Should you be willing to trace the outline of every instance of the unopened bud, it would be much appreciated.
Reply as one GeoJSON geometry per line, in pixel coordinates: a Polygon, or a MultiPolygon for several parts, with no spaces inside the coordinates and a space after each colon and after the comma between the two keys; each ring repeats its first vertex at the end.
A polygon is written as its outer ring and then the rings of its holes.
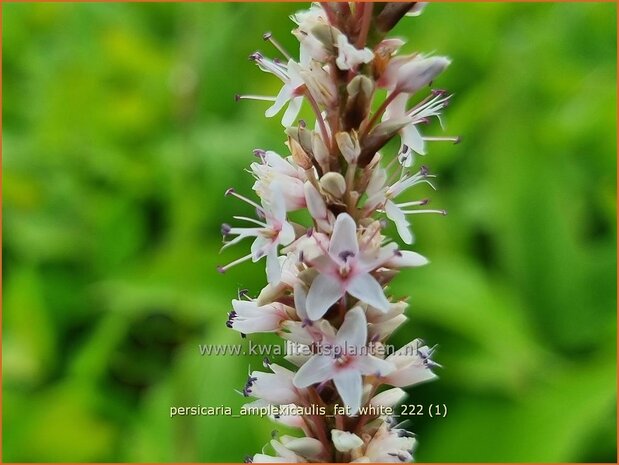
{"type": "Polygon", "coordinates": [[[346,182],[344,178],[340,173],[334,172],[329,172],[320,178],[320,184],[323,190],[337,199],[341,199],[346,191],[346,182]]]}
{"type": "Polygon", "coordinates": [[[349,133],[347,132],[341,132],[337,133],[335,137],[338,146],[342,155],[349,164],[356,164],[358,158],[361,150],[358,138],[356,133],[357,132],[353,131],[349,133]]]}
{"type": "Polygon", "coordinates": [[[339,452],[348,452],[352,450],[362,446],[364,443],[362,439],[358,436],[351,432],[332,429],[331,434],[332,440],[335,447],[339,452]]]}
{"type": "Polygon", "coordinates": [[[292,158],[296,164],[306,170],[312,168],[312,162],[310,157],[305,151],[301,145],[293,138],[289,136],[288,143],[291,152],[292,158]]]}
{"type": "Polygon", "coordinates": [[[314,132],[312,140],[312,149],[314,157],[316,161],[322,169],[324,173],[325,172],[329,171],[329,151],[324,142],[320,134],[314,132]]]}

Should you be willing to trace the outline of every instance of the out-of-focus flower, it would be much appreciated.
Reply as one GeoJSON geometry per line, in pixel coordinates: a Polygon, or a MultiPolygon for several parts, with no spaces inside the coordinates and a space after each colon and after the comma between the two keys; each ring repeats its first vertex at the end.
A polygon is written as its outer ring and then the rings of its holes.
{"type": "Polygon", "coordinates": [[[367,324],[363,310],[359,306],[347,312],[343,323],[336,335],[333,345],[329,347],[329,354],[316,354],[300,368],[293,380],[294,385],[300,388],[304,388],[316,383],[333,380],[343,402],[348,406],[351,415],[355,415],[360,408],[362,392],[362,375],[370,375],[385,376],[393,370],[393,366],[385,361],[367,353],[367,324]]]}

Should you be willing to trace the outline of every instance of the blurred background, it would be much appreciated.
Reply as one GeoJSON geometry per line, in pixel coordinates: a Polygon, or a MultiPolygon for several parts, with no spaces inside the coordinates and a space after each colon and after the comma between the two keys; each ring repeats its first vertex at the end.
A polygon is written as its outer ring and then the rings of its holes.
{"type": "MultiPolygon", "coordinates": [[[[170,406],[228,405],[237,411],[244,401],[234,390],[243,387],[249,365],[259,369],[260,360],[247,357],[200,356],[198,344],[242,342],[238,334],[224,327],[230,300],[241,286],[255,295],[264,283],[263,265],[244,264],[221,276],[215,267],[245,253],[247,244],[220,255],[220,224],[249,209],[222,194],[230,186],[250,194],[252,181],[245,170],[256,147],[285,151],[279,119],[265,120],[263,102],[234,102],[235,93],[275,94],[279,84],[246,59],[256,48],[274,57],[275,53],[261,36],[267,30],[292,51],[295,47],[288,15],[305,4],[122,4],[4,3],[3,8],[3,326],[3,461],[46,461],[237,462],[261,449],[276,426],[261,418],[169,417],[170,406]]],[[[433,144],[422,162],[439,175],[433,206],[449,209],[450,215],[416,217],[416,250],[431,258],[431,266],[402,273],[393,286],[395,295],[411,295],[410,321],[392,339],[398,346],[417,336],[439,345],[440,381],[412,389],[410,402],[447,404],[447,418],[412,417],[407,427],[418,433],[417,461],[616,462],[616,7],[615,3],[437,4],[428,7],[421,17],[404,19],[395,32],[409,41],[404,50],[449,54],[454,63],[435,84],[456,94],[445,116],[448,133],[464,136],[461,145],[433,144]]],[[[425,133],[438,135],[441,129],[434,123],[425,133]]],[[[421,188],[412,197],[428,196],[421,188]]],[[[254,342],[273,341],[261,335],[254,342]]]]}

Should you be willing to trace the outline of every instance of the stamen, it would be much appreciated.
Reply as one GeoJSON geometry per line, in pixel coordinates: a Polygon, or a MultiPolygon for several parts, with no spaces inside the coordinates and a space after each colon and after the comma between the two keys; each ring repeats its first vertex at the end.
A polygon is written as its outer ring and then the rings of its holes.
{"type": "Polygon", "coordinates": [[[430,200],[428,199],[421,199],[423,200],[406,202],[397,204],[398,207],[403,208],[401,207],[421,206],[428,204],[430,200]]]}
{"type": "Polygon", "coordinates": [[[288,60],[292,59],[291,55],[283,48],[279,42],[274,39],[271,32],[268,32],[263,35],[264,40],[269,42],[288,60]]]}
{"type": "Polygon", "coordinates": [[[261,222],[255,219],[247,217],[241,216],[233,216],[234,219],[247,221],[258,225],[262,227],[267,227],[267,224],[263,222],[261,222]]]}
{"type": "Polygon", "coordinates": [[[239,289],[237,292],[237,297],[240,301],[243,298],[248,297],[248,289],[239,289]]]}
{"type": "Polygon", "coordinates": [[[225,223],[224,222],[221,226],[221,232],[223,236],[227,236],[230,232],[231,231],[231,227],[229,224],[225,223]]]}
{"type": "Polygon", "coordinates": [[[404,211],[403,209],[402,213],[407,214],[413,214],[430,213],[434,213],[443,215],[447,215],[447,211],[445,210],[416,210],[404,211]]]}
{"type": "Polygon", "coordinates": [[[272,96],[254,95],[246,95],[236,94],[235,97],[235,101],[245,100],[249,100],[266,101],[272,102],[276,101],[276,97],[272,96]]]}
{"type": "Polygon", "coordinates": [[[261,212],[263,212],[263,211],[262,207],[255,202],[237,193],[234,189],[235,188],[229,188],[225,193],[226,196],[231,195],[253,206],[261,212]]]}
{"type": "Polygon", "coordinates": [[[422,137],[427,141],[443,141],[454,142],[452,143],[457,144],[462,141],[460,136],[445,136],[443,137],[422,137]]]}
{"type": "Polygon", "coordinates": [[[222,266],[221,265],[217,267],[218,272],[222,273],[222,274],[226,272],[227,270],[236,265],[246,261],[252,258],[252,254],[251,253],[234,261],[226,265],[222,266]]]}

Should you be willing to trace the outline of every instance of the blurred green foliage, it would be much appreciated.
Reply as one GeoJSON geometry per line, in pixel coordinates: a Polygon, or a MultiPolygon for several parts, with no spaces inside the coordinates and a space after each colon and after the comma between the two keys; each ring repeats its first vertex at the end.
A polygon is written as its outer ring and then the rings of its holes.
{"type": "MultiPolygon", "coordinates": [[[[244,253],[243,247],[219,255],[219,225],[234,213],[250,213],[244,206],[222,195],[229,185],[249,194],[252,180],[244,171],[256,146],[284,151],[280,122],[263,118],[264,104],[233,101],[235,92],[274,94],[278,84],[246,60],[256,48],[274,54],[260,36],[269,29],[291,50],[295,48],[288,16],[299,4],[200,4],[4,3],[3,8],[3,387],[3,452],[5,461],[238,461],[264,446],[274,425],[261,418],[169,417],[170,405],[229,405],[237,409],[244,400],[233,391],[243,385],[248,365],[259,366],[251,357],[201,357],[197,344],[239,342],[238,334],[224,328],[227,309],[239,286],[255,294],[264,283],[263,266],[246,264],[221,277],[214,267],[244,253]]],[[[447,132],[464,136],[460,146],[434,144],[424,161],[439,177],[433,204],[451,211],[448,217],[423,217],[416,221],[417,250],[431,258],[431,266],[401,274],[392,288],[396,295],[411,295],[410,320],[393,341],[400,345],[417,336],[441,345],[436,358],[444,367],[440,381],[411,390],[411,402],[448,404],[447,418],[412,417],[410,428],[419,434],[418,461],[616,461],[616,5],[612,3],[440,4],[431,5],[421,17],[404,19],[395,32],[409,40],[406,49],[449,54],[454,63],[436,84],[457,94],[446,112],[447,132]]]]}

